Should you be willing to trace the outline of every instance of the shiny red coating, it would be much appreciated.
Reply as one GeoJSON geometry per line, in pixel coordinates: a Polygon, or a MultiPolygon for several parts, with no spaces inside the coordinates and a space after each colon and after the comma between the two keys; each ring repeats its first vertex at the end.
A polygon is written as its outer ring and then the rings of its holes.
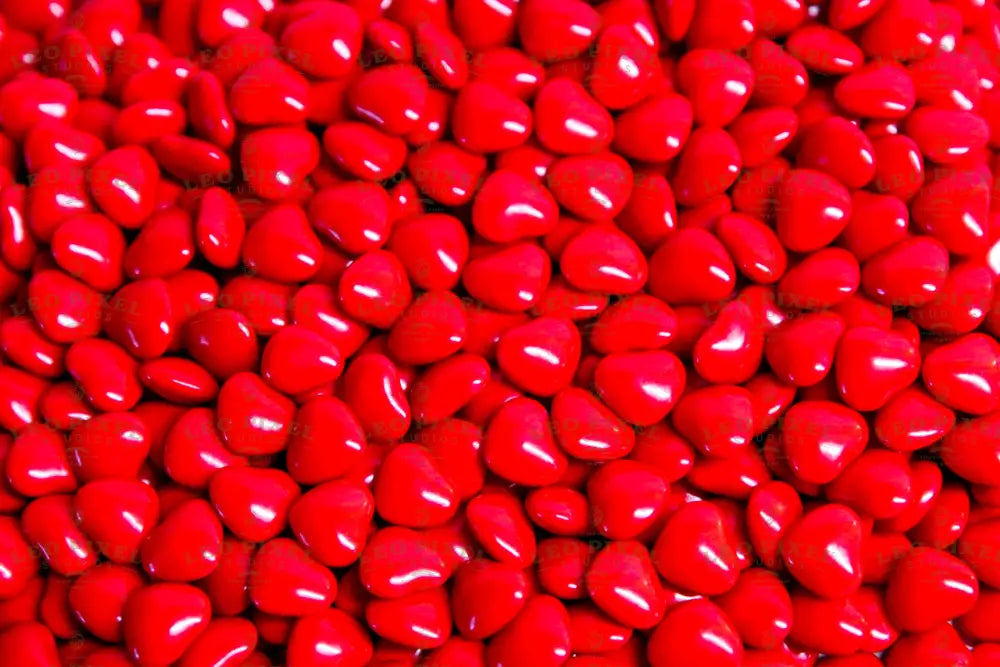
{"type": "Polygon", "coordinates": [[[1000,10],[992,0],[340,0],[102,0],[0,3],[0,428],[0,663],[73,666],[504,667],[976,667],[999,664],[1000,322],[997,179],[1000,174],[1000,10]]]}

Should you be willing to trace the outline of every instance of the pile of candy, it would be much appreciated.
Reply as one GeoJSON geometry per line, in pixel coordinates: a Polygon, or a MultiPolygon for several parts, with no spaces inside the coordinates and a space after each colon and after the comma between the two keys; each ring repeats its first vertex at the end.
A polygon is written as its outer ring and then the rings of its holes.
{"type": "Polygon", "coordinates": [[[361,667],[365,665],[440,667],[997,667],[1000,662],[1000,196],[1000,9],[990,0],[303,0],[0,0],[0,664],[16,667],[361,667]]]}

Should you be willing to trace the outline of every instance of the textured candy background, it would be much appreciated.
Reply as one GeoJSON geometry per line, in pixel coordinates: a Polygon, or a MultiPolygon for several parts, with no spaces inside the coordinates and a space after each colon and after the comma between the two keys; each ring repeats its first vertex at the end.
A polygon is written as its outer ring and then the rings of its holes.
{"type": "Polygon", "coordinates": [[[0,667],[1000,667],[1000,196],[1000,7],[984,0],[0,0],[0,667]]]}

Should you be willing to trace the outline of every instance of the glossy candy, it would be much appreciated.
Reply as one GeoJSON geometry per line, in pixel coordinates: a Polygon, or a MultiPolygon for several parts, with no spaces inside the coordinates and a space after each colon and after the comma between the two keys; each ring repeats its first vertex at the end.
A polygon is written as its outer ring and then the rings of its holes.
{"type": "Polygon", "coordinates": [[[27,665],[363,667],[370,664],[439,667],[922,667],[996,664],[1000,536],[999,216],[1000,10],[987,0],[359,0],[290,2],[286,0],[0,0],[0,427],[0,661],[27,665]]]}
{"type": "Polygon", "coordinates": [[[123,611],[123,629],[126,647],[133,658],[149,664],[165,665],[179,658],[209,623],[211,609],[208,597],[197,588],[184,584],[163,583],[142,587],[130,595],[123,611]]]}
{"type": "Polygon", "coordinates": [[[778,237],[787,249],[799,252],[804,252],[818,249],[830,243],[846,227],[851,211],[848,190],[839,182],[827,174],[809,169],[796,169],[788,172],[779,187],[776,209],[778,237]]]}
{"type": "Polygon", "coordinates": [[[337,584],[334,575],[302,550],[295,542],[286,538],[276,538],[261,546],[255,555],[247,584],[251,601],[262,612],[287,616],[303,616],[328,607],[337,594],[337,584]]]}
{"type": "Polygon", "coordinates": [[[979,593],[977,580],[969,567],[947,554],[927,548],[918,547],[909,552],[897,565],[890,577],[886,595],[887,614],[896,628],[911,632],[922,632],[933,628],[942,622],[963,614],[971,609],[979,593]],[[926,567],[927,575],[914,577],[915,571],[926,567]]]}
{"type": "Polygon", "coordinates": [[[862,573],[860,563],[861,529],[859,518],[853,511],[843,505],[829,504],[809,512],[797,521],[781,539],[781,552],[786,565],[793,576],[804,586],[822,597],[837,598],[851,593],[860,585],[862,573]]]}
{"type": "Polygon", "coordinates": [[[735,554],[724,529],[722,516],[718,509],[709,502],[687,504],[668,519],[652,551],[653,559],[657,569],[667,582],[682,589],[696,594],[713,595],[724,593],[734,585],[738,575],[735,554]]]}
{"type": "Polygon", "coordinates": [[[729,666],[742,665],[743,649],[736,631],[722,610],[707,599],[696,599],[673,606],[650,638],[647,648],[650,663],[657,666],[694,665],[704,662],[729,666]]]}
{"type": "Polygon", "coordinates": [[[144,569],[151,575],[160,580],[171,581],[191,581],[209,575],[217,565],[223,534],[222,525],[212,507],[205,500],[193,499],[182,503],[164,516],[162,521],[142,544],[140,555],[144,569]],[[186,548],[182,550],[175,549],[176,544],[184,544],[186,548]]]}
{"type": "Polygon", "coordinates": [[[568,656],[570,647],[569,619],[563,604],[555,598],[547,595],[537,595],[524,605],[520,613],[489,643],[488,658],[492,664],[510,664],[514,665],[531,664],[548,666],[562,664],[568,656]],[[530,647],[528,651],[523,652],[524,647],[530,647]]]}

